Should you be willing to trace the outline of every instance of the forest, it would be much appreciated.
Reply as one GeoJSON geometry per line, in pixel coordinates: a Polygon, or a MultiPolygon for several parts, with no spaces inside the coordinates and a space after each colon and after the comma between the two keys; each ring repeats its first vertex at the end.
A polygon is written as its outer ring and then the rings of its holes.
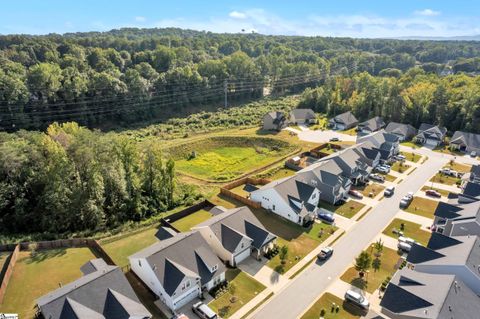
{"type": "MultiPolygon", "coordinates": [[[[457,88],[445,88],[449,95],[468,95],[458,90],[467,89],[460,83],[470,80],[465,75],[476,75],[480,69],[480,46],[478,42],[456,41],[418,41],[282,36],[268,36],[257,34],[219,34],[177,29],[143,29],[127,28],[107,32],[73,33],[61,35],[53,34],[43,36],[13,35],[0,36],[0,131],[14,131],[21,129],[46,129],[51,122],[75,121],[83,125],[105,129],[129,127],[133,124],[167,120],[224,105],[225,90],[228,104],[238,104],[270,94],[302,93],[305,88],[326,85],[326,91],[345,80],[366,73],[374,77],[369,85],[392,85],[391,98],[404,101],[407,106],[401,110],[408,113],[410,103],[415,110],[418,103],[406,97],[421,91],[414,88],[407,92],[408,81],[420,73],[425,74],[419,84],[435,88],[441,83],[461,86],[457,88]],[[449,74],[450,80],[442,79],[449,74]]],[[[455,96],[449,96],[450,105],[446,106],[452,114],[460,110],[467,120],[476,108],[462,103],[477,105],[474,96],[457,100],[455,96]]],[[[384,109],[386,118],[412,118],[407,114],[390,114],[384,109]]],[[[349,105],[341,95],[337,109],[345,109],[349,105]]],[[[370,104],[369,109],[379,108],[370,104]]]]}

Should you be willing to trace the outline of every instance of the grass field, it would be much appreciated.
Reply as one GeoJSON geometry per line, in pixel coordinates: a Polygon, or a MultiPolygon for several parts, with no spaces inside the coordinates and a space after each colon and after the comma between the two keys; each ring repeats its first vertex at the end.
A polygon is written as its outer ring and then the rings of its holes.
{"type": "Polygon", "coordinates": [[[421,225],[408,221],[396,218],[387,226],[383,232],[386,235],[397,239],[399,236],[393,233],[394,228],[399,231],[403,222],[404,228],[403,230],[404,236],[412,238],[416,241],[420,243],[425,246],[430,238],[431,233],[421,229],[421,225]]]}
{"type": "MultiPolygon", "coordinates": [[[[371,268],[368,274],[368,277],[362,278],[359,277],[358,272],[354,267],[349,268],[341,277],[341,281],[342,280],[370,293],[372,293],[379,288],[381,284],[388,276],[392,276],[395,271],[396,271],[395,267],[397,263],[400,258],[396,250],[390,249],[384,246],[383,252],[380,258],[381,262],[380,269],[376,272],[371,268]]],[[[372,254],[372,260],[375,258],[372,254]]],[[[368,249],[369,254],[371,249],[368,249]]]]}
{"type": "Polygon", "coordinates": [[[438,201],[436,201],[428,199],[421,197],[414,197],[413,201],[410,204],[406,209],[403,210],[407,211],[407,212],[423,216],[428,218],[432,218],[433,220],[433,215],[438,205],[438,201]]]}
{"type": "MultiPolygon", "coordinates": [[[[421,156],[421,155],[416,154],[412,152],[401,152],[399,153],[405,156],[407,161],[415,162],[416,163],[420,160],[421,156]]],[[[402,144],[403,146],[403,143],[402,144]]]]}
{"type": "Polygon", "coordinates": [[[454,185],[462,179],[456,177],[450,176],[445,175],[440,173],[438,173],[430,179],[430,182],[438,183],[443,184],[450,185],[454,185]]]}
{"type": "Polygon", "coordinates": [[[286,155],[294,150],[293,146],[286,142],[270,138],[236,137],[223,137],[209,138],[187,144],[174,147],[166,151],[175,159],[176,169],[180,172],[199,178],[207,180],[228,181],[236,178],[246,173],[268,165],[286,155]],[[189,158],[193,152],[196,153],[195,157],[189,158]]]}
{"type": "Polygon", "coordinates": [[[337,206],[332,205],[328,203],[321,201],[320,200],[319,207],[320,207],[328,210],[347,218],[351,218],[362,209],[365,205],[361,203],[354,200],[350,200],[345,203],[341,205],[337,206]]]}
{"type": "Polygon", "coordinates": [[[448,197],[448,195],[452,192],[438,188],[434,188],[427,186],[423,186],[421,190],[423,191],[430,190],[434,190],[438,192],[443,196],[448,197]]]}
{"type": "Polygon", "coordinates": [[[403,163],[399,161],[396,161],[391,167],[391,169],[400,173],[404,173],[409,167],[410,169],[410,165],[403,163]]]}
{"type": "Polygon", "coordinates": [[[118,266],[123,267],[129,264],[128,256],[129,256],[151,245],[158,241],[154,234],[159,230],[155,227],[143,231],[126,236],[120,237],[116,240],[112,239],[107,239],[99,242],[102,247],[118,266]]]}
{"type": "Polygon", "coordinates": [[[191,228],[209,219],[212,215],[210,212],[202,209],[192,214],[178,220],[172,223],[173,226],[179,230],[179,231],[184,232],[190,231],[191,228]]]}
{"type": "Polygon", "coordinates": [[[325,313],[323,316],[324,319],[351,319],[360,318],[362,312],[358,308],[347,303],[343,300],[334,295],[329,293],[326,293],[321,296],[301,318],[302,319],[317,319],[322,317],[321,313],[323,309],[325,313]],[[333,304],[340,306],[340,309],[338,313],[336,312],[335,308],[331,308],[333,304]]]}
{"type": "Polygon", "coordinates": [[[363,195],[368,197],[371,193],[373,194],[372,198],[373,197],[384,191],[385,187],[379,184],[375,183],[372,182],[365,186],[361,187],[355,186],[355,189],[360,191],[363,195]]]}
{"type": "Polygon", "coordinates": [[[456,171],[461,173],[465,173],[470,172],[472,166],[455,162],[454,162],[446,165],[445,164],[445,168],[449,168],[456,171]]]}
{"type": "Polygon", "coordinates": [[[20,252],[14,271],[9,283],[3,303],[0,307],[0,313],[18,313],[20,318],[33,318],[35,313],[35,304],[36,299],[58,288],[60,283],[65,284],[69,283],[83,276],[79,268],[86,262],[97,257],[87,248],[70,248],[66,249],[58,249],[42,251],[37,251],[33,258],[28,250],[20,252]]]}
{"type": "Polygon", "coordinates": [[[272,180],[276,180],[290,176],[294,175],[296,171],[287,168],[282,167],[278,168],[272,169],[266,172],[262,172],[262,173],[256,175],[256,177],[265,178],[272,180]]]}
{"type": "Polygon", "coordinates": [[[235,295],[236,301],[232,304],[231,299],[232,295],[228,292],[208,304],[212,310],[219,314],[223,318],[228,318],[238,310],[266,288],[266,287],[247,274],[238,269],[228,269],[226,273],[226,278],[229,283],[234,285],[236,289],[235,295]]]}

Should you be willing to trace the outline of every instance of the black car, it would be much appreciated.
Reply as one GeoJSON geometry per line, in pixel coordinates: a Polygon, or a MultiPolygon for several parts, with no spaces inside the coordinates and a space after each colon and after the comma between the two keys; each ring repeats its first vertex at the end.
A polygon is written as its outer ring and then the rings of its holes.
{"type": "Polygon", "coordinates": [[[322,248],[321,252],[317,255],[318,259],[321,260],[325,260],[331,257],[333,253],[333,248],[329,247],[324,247],[326,248],[322,248]]]}

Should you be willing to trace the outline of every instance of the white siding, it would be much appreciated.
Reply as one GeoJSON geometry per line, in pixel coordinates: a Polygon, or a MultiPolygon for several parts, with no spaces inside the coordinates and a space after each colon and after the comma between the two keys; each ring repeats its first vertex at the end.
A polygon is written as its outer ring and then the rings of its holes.
{"type": "Polygon", "coordinates": [[[281,216],[295,223],[299,223],[299,217],[289,206],[283,199],[272,187],[268,189],[260,189],[255,191],[251,193],[251,200],[261,203],[262,207],[268,210],[270,210],[276,214],[281,216]]]}

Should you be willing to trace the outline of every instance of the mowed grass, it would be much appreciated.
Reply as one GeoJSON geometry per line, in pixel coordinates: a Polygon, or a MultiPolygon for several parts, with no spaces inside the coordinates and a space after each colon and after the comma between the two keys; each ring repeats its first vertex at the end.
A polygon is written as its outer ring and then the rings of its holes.
{"type": "Polygon", "coordinates": [[[434,190],[438,192],[443,196],[448,197],[451,192],[449,191],[438,188],[432,187],[434,188],[427,186],[423,186],[421,190],[423,191],[430,190],[434,190]]]}
{"type": "Polygon", "coordinates": [[[119,237],[118,239],[112,238],[108,238],[104,240],[100,241],[102,247],[118,266],[123,267],[129,264],[128,256],[129,256],[153,244],[158,241],[154,234],[159,230],[155,227],[143,231],[134,233],[130,235],[119,237]]]}
{"type": "Polygon", "coordinates": [[[434,213],[437,207],[439,202],[421,197],[414,197],[413,201],[410,204],[405,210],[407,212],[418,215],[433,219],[434,215],[434,213]]]}
{"type": "Polygon", "coordinates": [[[445,164],[445,168],[449,168],[452,170],[454,170],[460,173],[465,173],[470,172],[472,166],[455,162],[453,162],[446,165],[445,164]]]}
{"type": "Polygon", "coordinates": [[[356,186],[355,189],[360,191],[363,195],[369,197],[371,193],[372,194],[371,198],[376,196],[384,191],[385,187],[379,184],[375,183],[371,182],[373,183],[370,183],[365,186],[360,187],[356,186]]]}
{"type": "Polygon", "coordinates": [[[325,293],[311,307],[300,319],[317,319],[321,317],[322,310],[326,311],[322,318],[329,319],[352,319],[359,318],[362,314],[361,310],[354,306],[345,302],[345,301],[334,295],[329,293],[325,293]],[[340,306],[339,312],[336,312],[336,309],[332,308],[333,304],[340,306]]]}
{"type": "MultiPolygon", "coordinates": [[[[367,274],[364,278],[360,278],[357,270],[353,267],[349,268],[341,277],[340,279],[346,282],[351,284],[356,287],[366,291],[372,293],[379,288],[381,284],[388,276],[392,276],[396,270],[397,264],[400,258],[396,250],[385,247],[384,246],[382,254],[380,258],[381,263],[380,268],[377,272],[370,268],[368,275],[367,274]]],[[[372,253],[372,262],[375,257],[372,253]]],[[[371,249],[369,248],[367,252],[370,253],[371,249]]]]}
{"type": "Polygon", "coordinates": [[[412,238],[416,241],[420,243],[425,246],[430,238],[431,234],[430,232],[421,229],[421,225],[416,223],[396,218],[387,226],[383,232],[386,235],[397,239],[399,236],[392,231],[395,230],[400,231],[402,222],[404,224],[404,228],[402,231],[404,234],[404,236],[412,238]]]}
{"type": "Polygon", "coordinates": [[[232,304],[231,300],[232,296],[229,291],[208,304],[211,309],[217,313],[223,318],[228,318],[257,295],[263,291],[266,287],[262,284],[250,276],[238,269],[228,269],[226,273],[226,279],[230,284],[235,286],[235,294],[236,300],[232,304]]]}
{"type": "Polygon", "coordinates": [[[318,207],[323,208],[342,216],[347,218],[351,218],[361,210],[365,205],[361,203],[354,200],[350,200],[345,203],[341,205],[336,206],[322,201],[321,200],[318,207]]]}
{"type": "Polygon", "coordinates": [[[410,165],[404,163],[399,161],[396,161],[391,167],[391,169],[400,173],[404,173],[409,167],[410,169],[410,165]]]}
{"type": "Polygon", "coordinates": [[[35,314],[36,299],[58,288],[60,283],[64,285],[69,283],[81,277],[80,267],[89,260],[96,258],[94,254],[87,248],[67,248],[41,251],[37,251],[33,258],[28,250],[20,252],[14,271],[9,283],[3,303],[0,307],[0,313],[18,313],[20,318],[33,318],[35,314]]]}
{"type": "Polygon", "coordinates": [[[446,175],[439,173],[435,174],[430,180],[430,182],[438,183],[448,185],[454,185],[462,179],[455,177],[446,175]]]}
{"type": "MultiPolygon", "coordinates": [[[[399,153],[405,156],[407,161],[410,161],[416,163],[420,160],[421,156],[421,155],[413,153],[414,152],[401,152],[399,153]]],[[[403,142],[402,145],[404,144],[403,142]]],[[[407,143],[409,143],[408,141],[407,143]]]]}
{"type": "Polygon", "coordinates": [[[190,231],[191,228],[207,220],[212,217],[212,214],[208,211],[202,209],[192,214],[178,220],[172,223],[173,226],[177,229],[182,232],[185,232],[190,231]]]}

